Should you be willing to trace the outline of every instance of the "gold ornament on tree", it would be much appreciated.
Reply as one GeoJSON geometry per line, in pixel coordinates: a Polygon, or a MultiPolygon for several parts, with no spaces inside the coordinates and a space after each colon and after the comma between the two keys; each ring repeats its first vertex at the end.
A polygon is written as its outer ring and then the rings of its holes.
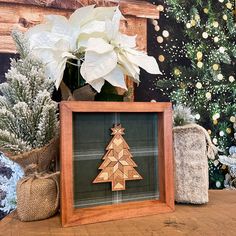
{"type": "Polygon", "coordinates": [[[114,128],[111,128],[113,137],[106,149],[107,151],[103,157],[103,162],[99,168],[100,172],[93,182],[93,183],[97,183],[112,182],[112,191],[125,190],[125,181],[130,180],[138,180],[142,179],[141,175],[133,168],[138,166],[136,164],[132,159],[132,155],[129,150],[130,149],[128,145],[122,135],[124,135],[124,128],[120,125],[114,125],[114,128]]]}

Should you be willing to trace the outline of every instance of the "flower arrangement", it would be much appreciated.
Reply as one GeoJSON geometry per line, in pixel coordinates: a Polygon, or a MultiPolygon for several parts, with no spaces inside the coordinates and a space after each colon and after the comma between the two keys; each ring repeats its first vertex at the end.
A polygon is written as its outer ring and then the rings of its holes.
{"type": "Polygon", "coordinates": [[[78,61],[75,65],[80,68],[80,73],[87,84],[90,84],[99,93],[106,80],[113,86],[119,87],[127,90],[124,78],[124,75],[129,76],[134,82],[139,83],[140,67],[152,74],[161,74],[157,63],[154,57],[151,57],[142,52],[136,50],[136,36],[130,36],[123,34],[119,31],[120,21],[124,19],[118,7],[95,7],[95,5],[90,5],[76,10],[68,19],[63,16],[53,15],[47,15],[45,23],[34,26],[26,32],[25,36],[29,42],[31,52],[36,56],[44,63],[46,76],[51,78],[54,82],[57,89],[58,89],[62,81],[67,62],[68,63],[73,63],[69,60],[74,59],[78,61]]]}

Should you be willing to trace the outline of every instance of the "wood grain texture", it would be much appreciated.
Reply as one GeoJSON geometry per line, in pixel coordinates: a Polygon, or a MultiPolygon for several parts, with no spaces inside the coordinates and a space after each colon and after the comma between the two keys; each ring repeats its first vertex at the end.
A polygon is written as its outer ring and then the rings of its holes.
{"type": "Polygon", "coordinates": [[[66,101],[60,103],[61,131],[61,208],[62,206],[61,213],[62,224],[64,227],[105,221],[119,219],[124,219],[134,217],[173,211],[174,209],[174,197],[173,174],[172,138],[171,103],[130,102],[82,102],[66,101]],[[72,159],[72,112],[153,112],[158,113],[158,148],[159,152],[158,156],[159,172],[160,200],[142,201],[138,202],[126,203],[115,205],[100,206],[91,208],[77,209],[73,209],[73,196],[72,159]]]}
{"type": "Polygon", "coordinates": [[[113,221],[95,224],[85,225],[81,225],[77,227],[63,228],[61,226],[59,214],[43,221],[24,222],[18,221],[16,212],[12,213],[0,221],[1,235],[6,236],[168,236],[187,236],[197,236],[202,235],[223,236],[235,235],[236,229],[235,218],[236,206],[235,202],[236,196],[236,191],[222,190],[209,190],[209,204],[197,205],[187,204],[177,204],[175,212],[168,213],[122,220],[113,221]]]}
{"type": "Polygon", "coordinates": [[[60,167],[61,173],[61,179],[60,183],[61,195],[60,201],[61,217],[62,224],[66,224],[68,218],[71,218],[73,214],[73,187],[72,189],[73,183],[73,169],[72,162],[73,164],[72,155],[73,152],[72,147],[73,149],[72,140],[72,111],[62,104],[60,106],[60,122],[62,127],[60,134],[60,157],[61,157],[60,161],[61,169],[60,167]]]}
{"type": "MultiPolygon", "coordinates": [[[[44,20],[44,16],[52,14],[58,15],[62,15],[68,17],[74,11],[69,10],[38,7],[38,6],[27,5],[27,7],[23,5],[11,4],[6,4],[0,3],[0,13],[1,11],[0,20],[0,52],[15,53],[16,51],[14,43],[10,35],[14,27],[24,32],[31,27],[42,22],[44,20]]],[[[142,18],[138,18],[127,16],[125,21],[121,22],[120,28],[121,32],[122,32],[128,35],[138,35],[136,40],[138,49],[146,52],[146,44],[147,32],[146,19],[142,18]]]]}
{"type": "MultiPolygon", "coordinates": [[[[91,4],[95,4],[99,6],[117,6],[119,1],[115,0],[68,0],[64,1],[60,0],[0,0],[0,4],[3,3],[9,3],[25,5],[31,5],[50,8],[55,8],[69,10],[74,10],[83,6],[89,5],[91,4]]],[[[159,12],[156,6],[146,1],[134,0],[121,0],[119,4],[121,10],[124,15],[129,15],[138,17],[149,18],[158,19],[159,17],[159,12]]]]}

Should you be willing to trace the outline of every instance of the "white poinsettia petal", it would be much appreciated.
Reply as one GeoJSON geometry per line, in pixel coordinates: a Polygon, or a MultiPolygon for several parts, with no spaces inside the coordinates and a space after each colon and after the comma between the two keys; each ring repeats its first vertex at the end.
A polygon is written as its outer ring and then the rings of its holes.
{"type": "Polygon", "coordinates": [[[111,85],[122,88],[126,90],[127,90],[126,84],[124,79],[124,75],[121,69],[117,66],[116,68],[106,75],[102,77],[111,84],[111,85]]]}
{"type": "Polygon", "coordinates": [[[106,81],[102,78],[99,78],[99,79],[92,81],[89,83],[99,94],[101,91],[101,89],[105,82],[106,81]]]}
{"type": "Polygon", "coordinates": [[[108,52],[113,50],[114,48],[113,46],[108,43],[104,39],[100,38],[90,38],[88,41],[88,42],[87,46],[86,51],[93,51],[99,54],[107,53],[108,52]]]}
{"type": "Polygon", "coordinates": [[[104,33],[100,32],[94,32],[90,34],[80,34],[77,41],[77,48],[83,52],[83,50],[85,50],[87,48],[88,44],[88,40],[91,38],[104,38],[104,33]]]}
{"type": "Polygon", "coordinates": [[[91,34],[95,32],[105,32],[105,23],[104,21],[100,21],[94,20],[90,22],[89,22],[83,26],[81,27],[80,32],[82,34],[91,34]]]}
{"type": "Polygon", "coordinates": [[[115,38],[117,44],[123,46],[121,47],[135,48],[136,46],[136,37],[138,36],[134,35],[136,36],[130,36],[120,33],[118,33],[117,38],[116,36],[116,40],[115,38]]]}
{"type": "Polygon", "coordinates": [[[67,60],[70,58],[74,58],[75,60],[75,56],[68,52],[61,51],[57,50],[49,49],[40,50],[42,49],[37,49],[32,52],[34,56],[35,56],[41,60],[44,63],[45,67],[45,75],[54,81],[55,83],[56,88],[58,89],[60,84],[63,77],[64,72],[67,60]]]}
{"type": "Polygon", "coordinates": [[[88,83],[89,82],[102,77],[110,72],[116,67],[117,63],[117,57],[115,52],[113,51],[102,54],[100,54],[90,51],[89,51],[85,53],[85,59],[82,65],[84,65],[84,75],[82,75],[85,79],[88,83]]]}
{"type": "Polygon", "coordinates": [[[107,19],[106,21],[105,28],[105,32],[108,39],[109,40],[115,40],[118,34],[120,26],[120,22],[122,15],[119,9],[120,8],[116,8],[115,12],[112,18],[112,20],[107,19]]]}
{"type": "MultiPolygon", "coordinates": [[[[67,58],[65,58],[57,64],[56,65],[56,66],[52,64],[50,70],[51,74],[51,78],[55,81],[55,85],[56,89],[58,89],[63,78],[64,72],[66,66],[67,58]],[[56,71],[54,70],[57,69],[56,71]]],[[[49,67],[50,66],[46,67],[49,68],[49,67]]]]}
{"type": "Polygon", "coordinates": [[[68,26],[70,26],[67,18],[63,16],[59,15],[49,15],[45,16],[45,18],[50,25],[51,23],[52,29],[51,27],[51,32],[54,33],[62,35],[68,35],[68,33],[71,34],[70,31],[71,31],[71,27],[68,28],[68,26]]]}
{"type": "Polygon", "coordinates": [[[98,7],[94,8],[93,14],[93,18],[98,20],[102,20],[103,21],[107,19],[112,19],[113,16],[115,12],[117,7],[98,7]]]}
{"type": "Polygon", "coordinates": [[[91,5],[83,7],[82,7],[78,9],[72,14],[71,15],[69,19],[70,24],[74,26],[75,27],[80,26],[87,22],[87,21],[91,19],[91,15],[93,14],[95,5],[91,5]]]}
{"type": "Polygon", "coordinates": [[[30,49],[39,48],[52,48],[54,45],[59,39],[57,36],[53,35],[50,32],[44,31],[43,32],[35,33],[31,35],[28,39],[30,45],[30,49]]]}
{"type": "Polygon", "coordinates": [[[132,77],[135,82],[139,82],[139,80],[140,68],[136,65],[132,63],[128,60],[127,59],[122,53],[118,53],[118,62],[122,69],[125,74],[131,77],[132,77]]]}
{"type": "Polygon", "coordinates": [[[162,74],[156,61],[154,57],[150,56],[147,55],[139,51],[133,49],[127,48],[126,49],[126,53],[125,53],[128,60],[133,63],[137,65],[147,71],[148,73],[153,74],[162,74]]]}
{"type": "Polygon", "coordinates": [[[50,31],[51,29],[51,24],[45,23],[47,24],[39,24],[32,27],[27,30],[24,35],[27,39],[29,39],[35,34],[40,34],[41,32],[50,31]]]}
{"type": "Polygon", "coordinates": [[[69,41],[66,40],[62,38],[62,39],[59,40],[55,43],[54,48],[56,50],[64,52],[69,52],[70,50],[70,46],[71,46],[69,41]]]}

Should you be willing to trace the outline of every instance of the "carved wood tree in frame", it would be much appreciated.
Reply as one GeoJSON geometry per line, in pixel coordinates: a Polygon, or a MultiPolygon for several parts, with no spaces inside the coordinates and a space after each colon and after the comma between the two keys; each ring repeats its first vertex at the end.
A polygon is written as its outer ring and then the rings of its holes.
{"type": "Polygon", "coordinates": [[[138,180],[142,179],[141,175],[133,168],[138,166],[136,164],[132,159],[132,155],[129,150],[130,148],[123,137],[125,129],[120,124],[115,126],[111,128],[113,137],[106,149],[106,153],[103,157],[103,162],[99,168],[101,171],[93,182],[93,183],[97,183],[112,182],[112,191],[125,190],[125,182],[128,180],[138,180]]]}
{"type": "Polygon", "coordinates": [[[126,102],[74,102],[61,102],[60,106],[61,138],[60,153],[61,151],[61,215],[62,225],[65,227],[99,222],[120,219],[156,214],[166,212],[170,212],[174,210],[174,198],[173,169],[172,132],[172,108],[171,103],[126,102]],[[93,115],[93,113],[108,113],[112,112],[119,113],[140,113],[155,113],[158,117],[157,121],[158,137],[158,155],[156,156],[158,165],[158,175],[157,179],[160,193],[159,200],[149,200],[109,205],[104,205],[86,208],[74,208],[73,170],[73,131],[73,122],[72,122],[74,113],[86,113],[93,115]]]}

